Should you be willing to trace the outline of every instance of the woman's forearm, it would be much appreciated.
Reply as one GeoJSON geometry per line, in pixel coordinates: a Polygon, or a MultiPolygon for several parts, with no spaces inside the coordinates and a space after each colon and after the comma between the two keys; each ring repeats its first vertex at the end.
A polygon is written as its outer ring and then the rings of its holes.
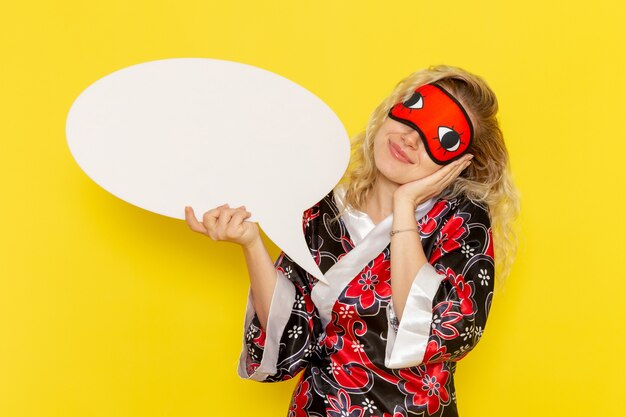
{"type": "Polygon", "coordinates": [[[267,250],[261,238],[255,240],[252,244],[242,247],[247,266],[250,279],[251,293],[256,313],[263,328],[266,329],[267,320],[276,283],[276,270],[267,250]]]}
{"type": "MultiPolygon", "coordinates": [[[[391,277],[392,295],[394,310],[397,317],[400,321],[405,306],[412,283],[418,271],[424,264],[428,262],[424,253],[419,233],[416,231],[408,231],[392,235],[390,244],[391,256],[390,260],[391,268],[391,277]]],[[[394,203],[392,230],[417,229],[415,217],[415,208],[410,204],[400,204],[394,203]]]]}

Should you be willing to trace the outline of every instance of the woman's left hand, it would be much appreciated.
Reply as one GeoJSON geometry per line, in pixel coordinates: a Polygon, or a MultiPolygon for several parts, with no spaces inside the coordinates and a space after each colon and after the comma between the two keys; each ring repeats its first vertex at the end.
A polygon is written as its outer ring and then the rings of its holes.
{"type": "Polygon", "coordinates": [[[425,201],[439,194],[471,163],[470,160],[474,156],[470,154],[466,154],[461,158],[447,165],[428,176],[402,185],[393,194],[394,204],[412,204],[413,208],[425,201]]]}

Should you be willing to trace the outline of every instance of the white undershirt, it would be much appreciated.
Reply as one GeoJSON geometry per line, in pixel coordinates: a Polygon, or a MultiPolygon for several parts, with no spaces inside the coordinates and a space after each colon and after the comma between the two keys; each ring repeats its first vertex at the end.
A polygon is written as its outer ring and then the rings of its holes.
{"type": "MultiPolygon", "coordinates": [[[[343,213],[341,217],[347,228],[353,243],[355,246],[376,226],[368,214],[350,207],[343,213]]],[[[430,209],[438,197],[434,197],[418,205],[415,210],[416,216],[416,220],[419,220],[425,214],[424,209],[430,209]]],[[[338,186],[334,193],[335,201],[340,211],[344,208],[345,190],[342,186],[338,186]]]]}

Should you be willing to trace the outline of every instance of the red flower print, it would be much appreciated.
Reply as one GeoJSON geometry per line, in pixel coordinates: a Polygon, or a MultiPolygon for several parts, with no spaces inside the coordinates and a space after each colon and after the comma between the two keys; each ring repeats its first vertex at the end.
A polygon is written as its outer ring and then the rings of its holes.
{"type": "Polygon", "coordinates": [[[462,315],[457,312],[452,301],[442,301],[435,306],[433,310],[432,332],[441,337],[448,340],[453,339],[459,335],[458,331],[453,325],[462,319],[462,315]]]}
{"type": "Polygon", "coordinates": [[[289,410],[288,417],[305,417],[309,415],[306,411],[306,407],[311,400],[310,385],[308,381],[302,379],[297,387],[291,402],[289,410]]]}
{"type": "Polygon", "coordinates": [[[304,232],[310,221],[311,221],[316,218],[320,215],[320,203],[317,203],[317,204],[311,207],[303,212],[303,232],[304,232]]]}
{"type": "Polygon", "coordinates": [[[493,259],[494,259],[494,251],[492,235],[492,231],[491,226],[488,230],[488,234],[489,242],[486,252],[486,256],[487,255],[493,259]]]}
{"type": "Polygon", "coordinates": [[[363,414],[363,408],[356,405],[352,406],[349,395],[347,393],[344,389],[340,389],[337,396],[327,395],[327,399],[329,403],[332,408],[327,408],[327,415],[330,417],[361,417],[363,414]]]}
{"type": "Polygon", "coordinates": [[[446,353],[447,350],[445,346],[440,346],[436,340],[430,340],[427,345],[424,357],[423,364],[446,361],[452,356],[450,353],[446,353]]]}
{"type": "Polygon", "coordinates": [[[385,300],[391,297],[391,287],[389,279],[381,280],[378,274],[373,272],[373,268],[383,266],[379,256],[372,265],[367,267],[363,272],[350,282],[345,292],[345,296],[351,298],[357,298],[361,309],[367,309],[375,305],[378,300],[385,300]]]}
{"type": "Polygon", "coordinates": [[[260,332],[258,336],[253,339],[253,342],[258,346],[262,348],[265,346],[266,335],[266,331],[261,327],[259,327],[260,332]]]}
{"type": "Polygon", "coordinates": [[[460,310],[463,315],[472,315],[476,309],[474,305],[473,294],[473,285],[469,285],[465,280],[462,274],[456,274],[451,268],[447,267],[445,271],[447,279],[451,282],[454,287],[460,302],[460,310]]]}
{"type": "MultiPolygon", "coordinates": [[[[303,296],[306,310],[306,312],[310,315],[309,320],[311,322],[313,318],[313,314],[315,313],[315,305],[312,300],[311,297],[304,297],[303,296]]],[[[304,292],[304,289],[303,289],[299,286],[301,292],[304,292]]]]}
{"type": "Polygon", "coordinates": [[[436,202],[429,212],[425,216],[418,220],[418,228],[420,229],[420,233],[424,236],[429,236],[437,229],[439,222],[443,216],[448,210],[448,202],[445,200],[441,200],[436,202]]]}
{"type": "Polygon", "coordinates": [[[333,311],[332,314],[332,320],[327,326],[325,332],[325,336],[323,340],[324,345],[328,351],[339,350],[343,347],[343,336],[345,333],[345,329],[338,324],[338,314],[333,311]]]}
{"type": "Polygon", "coordinates": [[[426,408],[430,416],[440,410],[441,404],[447,404],[450,399],[446,385],[450,376],[448,371],[443,369],[443,363],[435,363],[428,365],[423,365],[416,368],[411,368],[402,369],[399,373],[402,378],[399,387],[407,396],[405,404],[408,409],[418,410],[426,408]],[[416,373],[412,370],[416,369],[416,373]]]}
{"type": "Polygon", "coordinates": [[[442,227],[437,239],[434,243],[434,247],[429,260],[429,263],[433,264],[437,260],[444,254],[451,252],[461,247],[461,243],[464,237],[469,234],[467,227],[464,227],[465,219],[459,216],[453,215],[442,227]]]}
{"type": "Polygon", "coordinates": [[[246,371],[248,375],[252,375],[260,365],[260,363],[254,362],[253,363],[249,356],[247,359],[246,357],[246,371]]]}

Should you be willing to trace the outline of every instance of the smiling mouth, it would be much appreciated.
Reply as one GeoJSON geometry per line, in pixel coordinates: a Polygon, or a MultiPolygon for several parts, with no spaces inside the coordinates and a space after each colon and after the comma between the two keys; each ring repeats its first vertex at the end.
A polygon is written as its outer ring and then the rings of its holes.
{"type": "Polygon", "coordinates": [[[389,148],[390,152],[394,158],[402,162],[410,164],[414,164],[408,158],[408,157],[405,153],[389,140],[388,143],[389,148]]]}

